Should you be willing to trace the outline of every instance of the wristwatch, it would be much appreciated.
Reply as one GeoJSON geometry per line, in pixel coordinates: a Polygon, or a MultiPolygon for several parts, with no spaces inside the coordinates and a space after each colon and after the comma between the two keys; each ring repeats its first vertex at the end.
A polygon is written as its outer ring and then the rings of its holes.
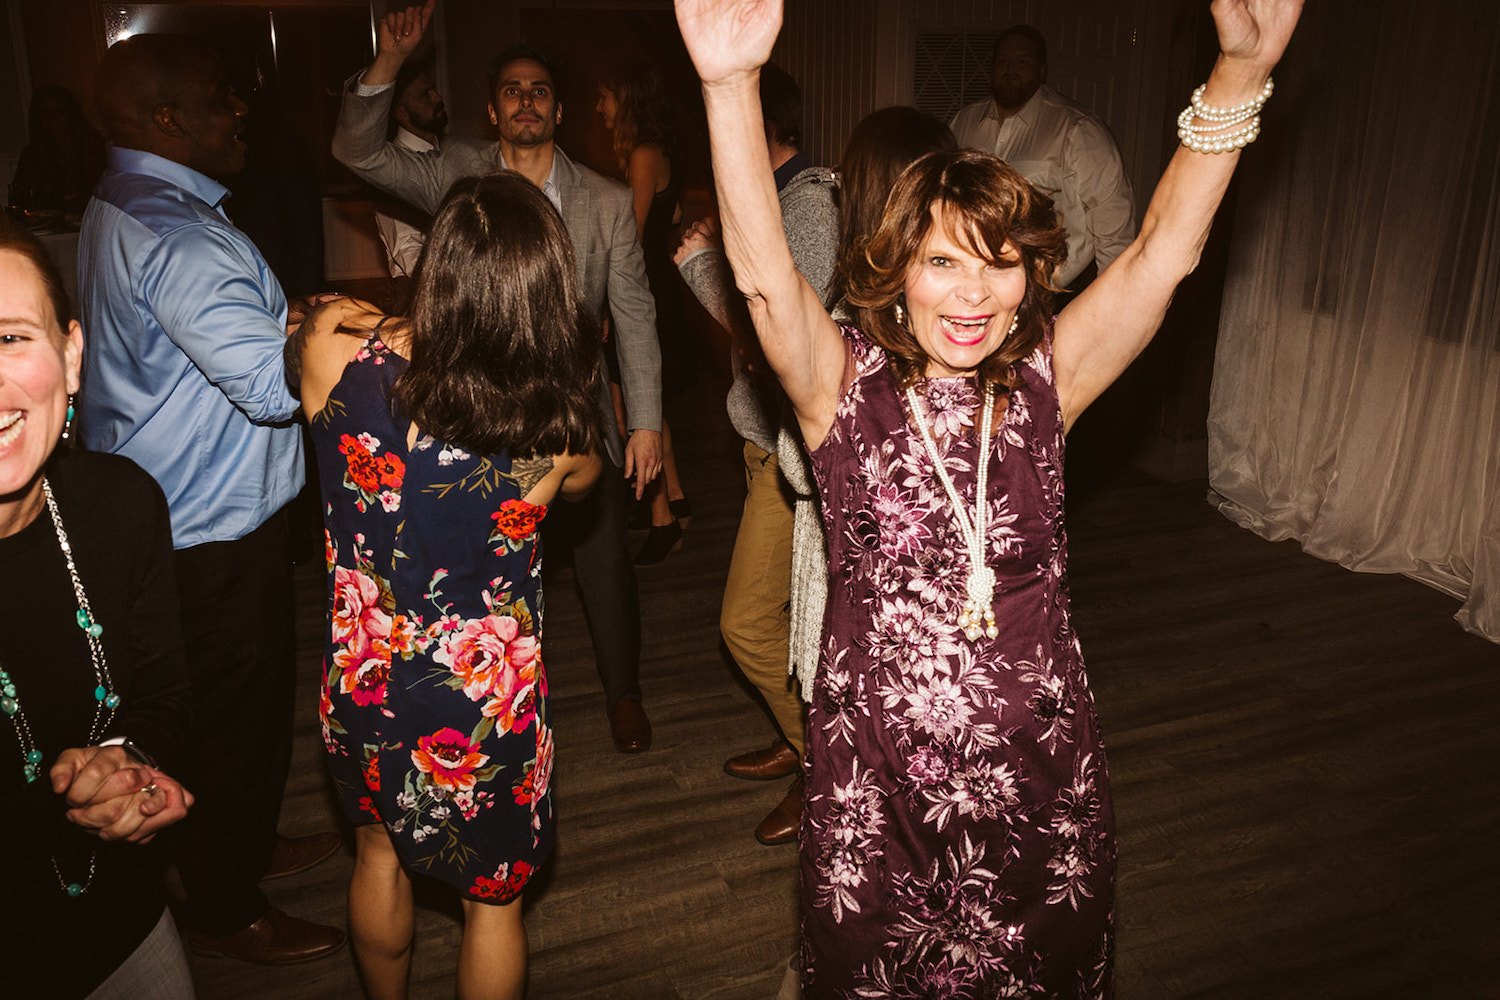
{"type": "Polygon", "coordinates": [[[157,767],[156,761],[149,753],[126,737],[118,736],[105,740],[97,745],[101,748],[115,746],[121,747],[129,758],[139,764],[153,769],[157,767]]]}

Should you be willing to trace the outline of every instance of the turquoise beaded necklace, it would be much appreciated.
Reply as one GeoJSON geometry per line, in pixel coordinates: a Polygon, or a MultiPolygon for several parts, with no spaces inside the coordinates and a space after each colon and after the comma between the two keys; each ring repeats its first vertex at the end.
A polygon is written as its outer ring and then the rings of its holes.
{"type": "MultiPolygon", "coordinates": [[[[95,713],[88,734],[87,746],[96,744],[105,726],[120,703],[108,671],[101,640],[103,629],[95,620],[75,565],[69,540],[49,483],[44,476],[42,483],[44,498],[63,554],[78,606],[75,619],[87,638],[96,684],[94,691],[95,713]]],[[[28,785],[40,778],[44,757],[32,734],[13,679],[0,664],[0,712],[10,718],[16,733],[22,756],[23,774],[28,785]]],[[[91,854],[88,874],[83,882],[69,882],[62,875],[54,857],[52,864],[61,889],[72,898],[87,892],[94,878],[97,855],[91,854]]]]}

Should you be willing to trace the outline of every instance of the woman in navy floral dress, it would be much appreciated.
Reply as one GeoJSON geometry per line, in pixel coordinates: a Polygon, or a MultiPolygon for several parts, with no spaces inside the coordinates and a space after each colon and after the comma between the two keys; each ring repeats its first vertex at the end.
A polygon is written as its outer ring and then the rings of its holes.
{"type": "Polygon", "coordinates": [[[540,524],[553,497],[578,498],[599,472],[593,380],[598,342],[579,319],[574,262],[561,219],[542,193],[518,175],[509,174],[457,184],[439,213],[418,267],[412,319],[390,320],[345,299],[321,306],[300,332],[303,401],[316,446],[327,530],[329,621],[321,715],[330,768],[359,841],[350,897],[350,932],[367,989],[373,994],[404,996],[412,933],[411,871],[453,885],[465,902],[466,925],[458,973],[461,996],[520,996],[527,952],[518,896],[553,847],[555,822],[550,793],[554,752],[543,663],[540,524]]]}
{"type": "Polygon", "coordinates": [[[854,325],[835,324],[791,264],[760,128],[757,76],[780,30],[780,0],[676,0],[679,25],[703,84],[725,243],[767,359],[793,403],[821,492],[830,559],[824,641],[808,719],[807,797],[802,824],[803,995],[808,998],[1100,998],[1112,996],[1114,829],[1103,746],[1068,606],[1062,468],[1064,433],[1154,335],[1177,283],[1192,269],[1241,148],[1209,153],[1199,137],[1249,121],[1269,92],[1267,80],[1296,23],[1301,0],[1215,0],[1222,57],[1189,113],[1187,135],[1161,180],[1136,242],[1054,319],[1052,274],[1066,255],[1064,234],[1049,200],[999,159],[978,151],[934,152],[911,164],[888,197],[882,219],[846,280],[854,325]]]}

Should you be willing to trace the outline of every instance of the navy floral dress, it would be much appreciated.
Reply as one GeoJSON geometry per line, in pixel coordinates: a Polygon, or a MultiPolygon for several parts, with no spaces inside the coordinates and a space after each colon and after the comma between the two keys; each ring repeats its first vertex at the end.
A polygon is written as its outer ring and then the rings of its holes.
{"type": "Polygon", "coordinates": [[[324,409],[311,420],[325,513],[329,624],[321,712],[325,748],[346,814],[354,825],[383,820],[406,867],[451,884],[470,897],[502,904],[514,898],[551,851],[556,833],[550,786],[554,755],[540,645],[542,612],[540,523],[547,509],[524,502],[506,455],[476,456],[423,434],[408,452],[409,419],[393,412],[389,391],[407,362],[374,338],[350,361],[324,409]]]}
{"type": "MultiPolygon", "coordinates": [[[[1078,642],[1070,625],[1063,518],[1062,422],[1047,343],[1016,369],[1023,383],[1009,395],[989,449],[988,563],[996,572],[997,638],[970,642],[958,625],[969,561],[947,498],[881,349],[845,326],[853,372],[826,440],[811,455],[822,498],[831,564],[824,642],[808,723],[807,797],[800,835],[806,998],[1101,998],[1111,995],[1114,832],[1105,760],[1078,642]]],[[[938,452],[970,511],[975,498],[978,390],[973,379],[945,378],[918,382],[938,452]]]]}

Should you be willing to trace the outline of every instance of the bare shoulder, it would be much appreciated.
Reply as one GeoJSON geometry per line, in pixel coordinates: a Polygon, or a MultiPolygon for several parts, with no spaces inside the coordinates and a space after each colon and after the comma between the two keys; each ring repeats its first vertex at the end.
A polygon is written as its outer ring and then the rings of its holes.
{"type": "Polygon", "coordinates": [[[664,148],[659,144],[652,142],[638,144],[631,152],[628,161],[632,173],[638,168],[652,170],[664,170],[669,168],[670,161],[664,148]]]}

